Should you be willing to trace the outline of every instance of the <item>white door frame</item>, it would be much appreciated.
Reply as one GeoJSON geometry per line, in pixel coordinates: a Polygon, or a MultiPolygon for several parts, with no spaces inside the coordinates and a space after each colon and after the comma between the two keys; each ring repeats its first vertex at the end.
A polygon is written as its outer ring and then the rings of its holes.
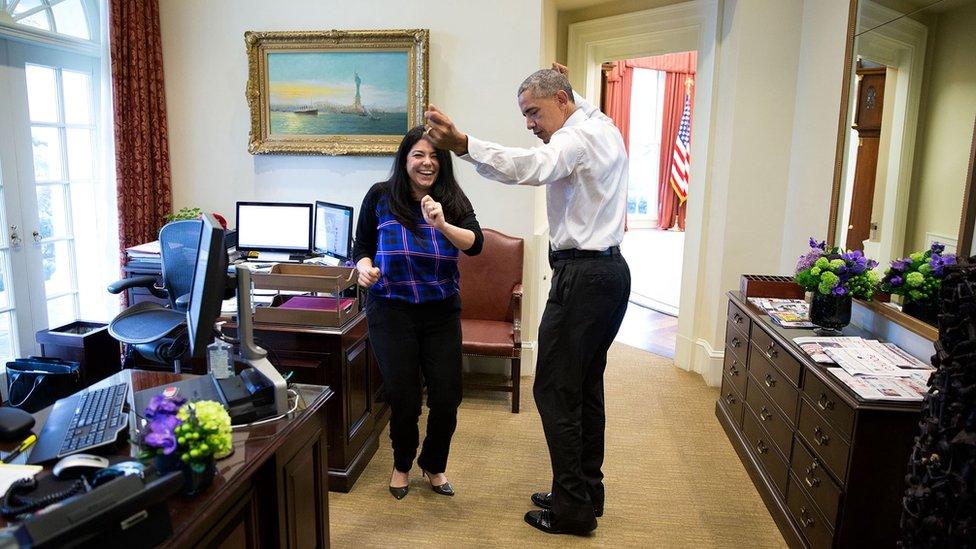
{"type": "MultiPolygon", "coordinates": [[[[658,55],[675,52],[698,50],[698,65],[696,71],[693,135],[691,146],[691,171],[690,188],[694,190],[688,197],[682,267],[682,273],[698,273],[700,264],[700,251],[704,225],[705,196],[709,193],[707,172],[708,139],[711,133],[713,102],[712,98],[720,13],[719,0],[695,0],[669,6],[577,23],[569,26],[568,63],[574,86],[584,90],[590,98],[599,96],[601,63],[610,60],[658,55]]],[[[685,284],[681,288],[679,309],[687,312],[678,316],[678,336],[674,364],[683,369],[704,372],[707,364],[694,365],[694,349],[696,345],[705,351],[709,359],[716,359],[707,341],[692,341],[694,309],[697,302],[698,284],[685,284]]]]}

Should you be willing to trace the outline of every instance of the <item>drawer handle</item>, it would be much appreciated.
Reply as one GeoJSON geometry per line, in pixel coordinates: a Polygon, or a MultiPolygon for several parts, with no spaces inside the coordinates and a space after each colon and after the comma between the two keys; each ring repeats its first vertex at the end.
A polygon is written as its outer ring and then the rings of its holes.
{"type": "Polygon", "coordinates": [[[768,421],[772,419],[772,414],[764,405],[764,408],[763,406],[759,415],[761,420],[764,422],[768,421]]]}
{"type": "Polygon", "coordinates": [[[815,488],[819,486],[821,482],[819,478],[815,476],[815,473],[820,466],[818,462],[815,458],[814,461],[806,468],[805,473],[804,480],[808,487],[815,488]]]}
{"type": "Polygon", "coordinates": [[[759,454],[763,454],[768,453],[769,449],[764,443],[761,439],[757,441],[756,449],[759,454]]]}
{"type": "Polygon", "coordinates": [[[767,373],[764,378],[765,385],[770,388],[774,387],[776,383],[776,381],[772,376],[770,373],[767,373]]]}
{"type": "Polygon", "coordinates": [[[741,342],[738,338],[734,336],[730,341],[730,345],[734,348],[738,348],[741,346],[741,342]]]}
{"type": "Polygon", "coordinates": [[[738,313],[733,313],[732,319],[735,324],[741,324],[743,320],[743,317],[738,313]]]}
{"type": "Polygon", "coordinates": [[[833,410],[835,405],[833,401],[828,399],[827,394],[822,392],[819,399],[817,403],[819,408],[824,411],[829,410],[827,409],[833,410]]]}
{"type": "Polygon", "coordinates": [[[813,432],[815,441],[818,445],[823,446],[827,445],[829,441],[829,437],[818,425],[813,432]]]}
{"type": "Polygon", "coordinates": [[[735,397],[732,393],[728,393],[725,398],[727,402],[727,403],[731,405],[735,403],[735,397]]]}
{"type": "Polygon", "coordinates": [[[732,376],[737,376],[739,375],[739,371],[736,367],[736,362],[734,359],[733,363],[730,364],[729,371],[732,376]]]}
{"type": "Polygon", "coordinates": [[[778,355],[778,350],[775,349],[775,342],[771,341],[768,345],[764,353],[770,360],[775,359],[778,355]]]}
{"type": "Polygon", "coordinates": [[[801,506],[800,509],[801,524],[805,527],[812,527],[815,523],[813,518],[808,511],[805,506],[801,506]]]}

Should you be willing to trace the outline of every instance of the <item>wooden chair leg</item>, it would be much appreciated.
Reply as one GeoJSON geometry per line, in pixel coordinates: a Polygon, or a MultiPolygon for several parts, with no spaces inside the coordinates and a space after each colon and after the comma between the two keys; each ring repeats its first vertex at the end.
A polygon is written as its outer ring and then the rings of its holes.
{"type": "Polygon", "coordinates": [[[512,387],[512,413],[519,413],[520,407],[520,382],[521,378],[520,371],[520,358],[513,358],[511,361],[512,387]]]}

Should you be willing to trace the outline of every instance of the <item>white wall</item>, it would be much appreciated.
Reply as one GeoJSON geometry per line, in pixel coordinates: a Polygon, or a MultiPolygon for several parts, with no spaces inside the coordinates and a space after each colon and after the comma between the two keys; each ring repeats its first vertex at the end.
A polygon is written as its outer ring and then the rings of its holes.
{"type": "MultiPolygon", "coordinates": [[[[220,212],[233,222],[236,200],[311,201],[321,199],[355,206],[357,215],[364,194],[374,182],[387,178],[393,157],[251,156],[246,150],[250,119],[244,91],[248,76],[243,35],[245,31],[410,28],[430,28],[430,101],[452,116],[462,130],[482,138],[516,146],[530,146],[538,142],[525,128],[514,94],[522,79],[541,65],[542,3],[519,0],[494,0],[490,2],[438,2],[419,0],[375,0],[359,3],[330,0],[290,0],[282,3],[257,0],[168,0],[160,4],[174,203],[174,207],[193,206],[220,212]]],[[[482,225],[527,239],[525,290],[538,287],[534,274],[536,202],[541,195],[534,189],[508,187],[480,178],[466,162],[457,161],[455,167],[462,186],[472,202],[482,225]]],[[[538,295],[526,294],[525,340],[534,340],[538,319],[532,317],[538,295]]]]}

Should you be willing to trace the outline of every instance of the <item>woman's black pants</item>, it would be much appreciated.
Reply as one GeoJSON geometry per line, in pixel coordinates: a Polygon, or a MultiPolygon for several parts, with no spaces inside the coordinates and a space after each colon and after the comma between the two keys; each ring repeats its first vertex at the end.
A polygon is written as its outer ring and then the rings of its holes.
{"type": "Polygon", "coordinates": [[[395,468],[403,473],[410,470],[419,446],[418,420],[421,413],[422,386],[426,388],[428,412],[426,435],[416,464],[431,474],[445,472],[452,437],[457,424],[457,409],[462,399],[460,298],[456,295],[443,301],[420,304],[410,304],[370,296],[367,306],[369,338],[383,377],[386,396],[391,408],[390,431],[395,468]]]}

